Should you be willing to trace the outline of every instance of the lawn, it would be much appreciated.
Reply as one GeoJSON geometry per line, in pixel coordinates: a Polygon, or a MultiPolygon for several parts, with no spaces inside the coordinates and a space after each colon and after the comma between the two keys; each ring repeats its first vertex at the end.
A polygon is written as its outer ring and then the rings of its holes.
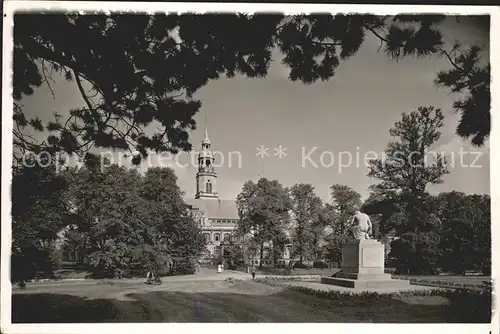
{"type": "Polygon", "coordinates": [[[448,299],[438,296],[426,296],[415,298],[407,296],[397,296],[389,298],[374,299],[367,302],[366,298],[345,298],[329,299],[282,287],[270,286],[262,283],[249,281],[205,281],[201,282],[171,282],[156,288],[138,285],[101,284],[69,285],[60,284],[45,288],[13,293],[12,321],[17,323],[32,322],[209,322],[360,322],[425,323],[454,322],[458,321],[456,310],[448,299]]]}

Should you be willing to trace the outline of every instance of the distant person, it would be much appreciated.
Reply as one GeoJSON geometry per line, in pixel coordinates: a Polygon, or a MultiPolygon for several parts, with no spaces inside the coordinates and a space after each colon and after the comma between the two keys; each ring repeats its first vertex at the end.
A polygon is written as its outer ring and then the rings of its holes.
{"type": "Polygon", "coordinates": [[[149,283],[151,283],[154,279],[154,275],[151,270],[149,271],[148,271],[146,276],[148,284],[149,283]]]}
{"type": "Polygon", "coordinates": [[[220,263],[217,267],[217,273],[221,273],[222,271],[222,266],[220,263]]]}
{"type": "Polygon", "coordinates": [[[252,279],[255,279],[256,272],[256,268],[254,264],[253,263],[250,269],[251,275],[252,275],[252,279]]]}

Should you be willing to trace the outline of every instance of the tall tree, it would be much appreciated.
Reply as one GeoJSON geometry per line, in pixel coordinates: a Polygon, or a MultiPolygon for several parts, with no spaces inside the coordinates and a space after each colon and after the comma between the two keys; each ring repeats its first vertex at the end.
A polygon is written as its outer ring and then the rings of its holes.
{"type": "MultiPolygon", "coordinates": [[[[428,149],[441,137],[440,129],[443,125],[443,115],[440,109],[429,107],[421,107],[410,113],[403,113],[401,121],[396,122],[393,128],[389,131],[392,137],[396,137],[398,140],[390,143],[385,151],[385,159],[375,159],[369,162],[369,176],[380,180],[381,182],[371,187],[376,191],[388,194],[388,196],[400,196],[407,201],[409,208],[415,207],[422,196],[425,196],[427,185],[442,183],[442,177],[449,172],[444,154],[438,153],[433,157],[428,155],[428,149]]],[[[414,231],[418,231],[418,226],[409,226],[414,231]]]]}
{"type": "Polygon", "coordinates": [[[361,205],[361,195],[354,190],[348,186],[337,184],[330,186],[332,200],[332,204],[342,217],[340,218],[347,218],[355,213],[355,211],[359,209],[361,205]]]}
{"type": "Polygon", "coordinates": [[[402,222],[401,216],[404,212],[404,203],[399,195],[394,193],[384,193],[377,189],[373,189],[368,198],[364,202],[361,208],[363,212],[374,217],[378,223],[378,229],[379,237],[383,237],[393,233],[393,232],[402,222]]]}
{"type": "Polygon", "coordinates": [[[11,278],[12,282],[23,282],[28,281],[38,275],[49,277],[53,275],[58,263],[54,253],[55,242],[60,238],[58,234],[73,218],[66,206],[64,198],[64,193],[68,186],[66,180],[56,172],[54,161],[41,159],[37,160],[33,157],[26,160],[26,164],[14,171],[12,183],[12,237],[11,278]]]}
{"type": "Polygon", "coordinates": [[[435,213],[435,208],[431,210],[433,201],[426,191],[428,185],[441,183],[443,176],[449,172],[445,157],[441,154],[437,154],[431,161],[427,151],[441,136],[440,129],[443,125],[443,116],[440,109],[436,109],[432,107],[421,107],[410,113],[403,113],[402,120],[395,123],[394,127],[390,129],[391,136],[396,137],[398,141],[390,142],[385,152],[385,160],[377,159],[370,161],[370,167],[369,176],[380,180],[381,182],[372,186],[374,190],[392,197],[399,197],[404,205],[404,215],[398,214],[398,223],[395,227],[398,238],[391,246],[392,253],[398,256],[401,270],[410,270],[412,273],[431,270],[436,260],[437,244],[439,240],[436,230],[436,224],[440,224],[435,213]]]}
{"type": "Polygon", "coordinates": [[[332,225],[331,224],[332,231],[327,244],[328,251],[331,257],[331,260],[340,264],[342,255],[342,247],[348,238],[348,224],[351,217],[361,205],[361,195],[348,186],[337,184],[330,186],[331,192],[332,202],[331,206],[327,206],[327,210],[331,212],[329,215],[333,218],[332,225]]]}
{"type": "Polygon", "coordinates": [[[474,262],[484,275],[491,275],[491,270],[492,262],[491,258],[492,248],[492,231],[491,226],[492,222],[491,217],[491,199],[489,195],[472,195],[474,202],[478,203],[477,207],[477,211],[481,214],[475,222],[474,228],[475,236],[474,244],[476,248],[475,253],[477,257],[474,262]]]}
{"type": "Polygon", "coordinates": [[[491,266],[491,221],[490,198],[486,195],[467,195],[460,192],[452,191],[454,192],[442,193],[436,196],[436,200],[438,205],[438,215],[443,225],[443,229],[441,242],[442,254],[442,263],[443,269],[452,271],[456,273],[461,274],[468,270],[481,270],[485,275],[489,274],[491,266]]]}
{"type": "Polygon", "coordinates": [[[88,242],[88,251],[89,263],[95,275],[120,276],[137,266],[143,261],[138,250],[143,248],[144,244],[154,244],[144,232],[151,229],[149,225],[150,218],[148,204],[138,195],[141,183],[141,176],[134,170],[127,170],[116,165],[111,165],[98,175],[88,170],[82,171],[76,176],[81,179],[74,191],[72,200],[79,215],[83,218],[81,226],[83,231],[87,232],[88,242]],[[99,184],[94,182],[100,180],[99,184]]]}
{"type": "MultiPolygon", "coordinates": [[[[195,128],[194,116],[200,107],[200,102],[193,99],[193,94],[210,80],[242,74],[251,77],[263,77],[267,75],[273,49],[278,48],[284,56],[283,63],[290,68],[290,80],[310,84],[319,80],[331,80],[340,63],[356,54],[369,34],[380,40],[380,48],[392,59],[438,55],[449,59],[452,69],[439,72],[435,83],[452,91],[464,93],[465,98],[458,100],[453,107],[462,115],[457,131],[460,136],[472,139],[473,144],[482,145],[490,130],[490,64],[480,65],[480,47],[463,48],[459,44],[447,49],[439,27],[445,15],[398,15],[393,17],[368,15],[319,14],[285,17],[273,14],[243,15],[188,14],[178,15],[125,15],[113,13],[109,15],[45,14],[16,14],[14,18],[14,98],[16,102],[14,113],[14,144],[21,151],[61,150],[81,154],[95,147],[109,147],[140,152],[143,157],[151,150],[173,152],[190,149],[187,131],[195,128]],[[45,83],[52,91],[50,73],[58,73],[77,86],[86,105],[65,114],[56,113],[52,122],[44,123],[38,118],[28,119],[18,101],[45,83]],[[39,131],[49,131],[45,141],[40,142],[31,138],[26,127],[39,131]],[[151,135],[144,130],[150,124],[159,130],[151,135]]],[[[133,161],[139,163],[140,155],[133,161]]]]}
{"type": "Polygon", "coordinates": [[[260,231],[260,222],[256,213],[254,203],[256,200],[258,188],[256,182],[248,181],[243,184],[242,191],[237,196],[236,202],[240,219],[238,220],[237,229],[237,234],[243,236],[245,243],[245,249],[250,257],[258,254],[257,250],[260,250],[260,256],[262,261],[264,245],[264,239],[260,231]]]}
{"type": "Polygon", "coordinates": [[[474,249],[473,240],[474,232],[472,222],[467,220],[453,219],[452,220],[448,220],[443,223],[443,233],[440,242],[440,246],[442,249],[442,260],[441,265],[443,270],[448,271],[448,270],[456,274],[465,274],[465,271],[472,268],[474,249]]]}
{"type": "Polygon", "coordinates": [[[283,253],[285,246],[289,240],[285,230],[288,226],[290,218],[289,213],[291,206],[290,198],[287,190],[277,181],[270,181],[265,178],[261,178],[256,184],[250,181],[246,182],[241,193],[237,197],[237,202],[240,218],[238,229],[244,233],[249,233],[258,245],[260,245],[260,265],[262,265],[264,251],[266,244],[271,246],[271,253],[274,265],[276,266],[278,257],[283,253]]]}
{"type": "Polygon", "coordinates": [[[177,178],[173,170],[169,168],[162,168],[158,167],[148,169],[144,177],[140,193],[141,197],[147,201],[151,209],[150,213],[151,221],[158,236],[157,244],[165,246],[162,253],[171,257],[175,260],[173,264],[174,270],[181,272],[175,268],[184,268],[185,273],[194,273],[193,263],[200,256],[205,247],[206,243],[204,236],[203,238],[201,227],[194,218],[182,198],[182,193],[177,184],[177,178]]]}
{"type": "Polygon", "coordinates": [[[128,272],[142,273],[145,269],[161,271],[165,271],[168,264],[172,264],[174,273],[179,274],[193,273],[194,269],[193,263],[205,246],[200,227],[193,218],[182,198],[182,194],[176,183],[177,178],[172,170],[167,168],[150,168],[143,177],[135,171],[112,165],[101,170],[97,161],[88,158],[85,168],[77,171],[68,171],[68,176],[72,181],[68,199],[79,218],[77,225],[77,231],[84,236],[84,245],[90,265],[96,275],[118,276],[128,272]]]}
{"type": "Polygon", "coordinates": [[[292,235],[292,242],[293,248],[292,257],[299,256],[299,262],[301,265],[306,255],[311,255],[315,245],[315,237],[317,234],[315,230],[318,224],[320,211],[322,208],[322,200],[314,193],[314,187],[308,184],[296,184],[290,188],[290,196],[292,203],[292,211],[294,225],[292,235]]]}

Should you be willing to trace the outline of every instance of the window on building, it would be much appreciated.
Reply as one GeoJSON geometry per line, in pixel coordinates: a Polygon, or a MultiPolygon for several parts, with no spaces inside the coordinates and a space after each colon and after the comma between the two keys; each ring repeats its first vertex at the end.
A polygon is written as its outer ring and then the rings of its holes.
{"type": "Polygon", "coordinates": [[[230,235],[231,234],[228,233],[224,234],[224,241],[230,241],[230,235]]]}
{"type": "Polygon", "coordinates": [[[206,242],[210,242],[211,241],[210,238],[210,234],[208,233],[204,233],[205,240],[206,242]]]}
{"type": "Polygon", "coordinates": [[[76,255],[74,251],[69,251],[67,250],[63,252],[63,261],[68,262],[76,262],[76,255]]]}
{"type": "Polygon", "coordinates": [[[214,236],[214,238],[215,242],[219,242],[220,240],[220,234],[218,233],[217,232],[214,236]]]}
{"type": "Polygon", "coordinates": [[[206,184],[206,192],[208,193],[212,193],[212,185],[209,180],[206,184]]]}

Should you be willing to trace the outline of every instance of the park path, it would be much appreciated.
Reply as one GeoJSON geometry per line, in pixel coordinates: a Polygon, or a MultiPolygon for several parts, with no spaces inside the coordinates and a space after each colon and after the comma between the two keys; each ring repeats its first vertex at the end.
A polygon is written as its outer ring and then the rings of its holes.
{"type": "Polygon", "coordinates": [[[203,282],[222,282],[230,278],[241,280],[251,279],[251,275],[236,271],[226,271],[219,273],[214,270],[203,268],[199,273],[192,275],[170,276],[162,278],[163,285],[145,285],[145,278],[121,279],[112,279],[94,280],[92,279],[78,280],[45,281],[30,283],[27,285],[26,289],[22,290],[15,284],[12,288],[12,293],[19,294],[46,293],[64,293],[92,298],[107,298],[126,299],[125,295],[132,292],[136,293],[161,290],[174,283],[179,283],[179,286],[189,286],[196,285],[203,282]]]}

